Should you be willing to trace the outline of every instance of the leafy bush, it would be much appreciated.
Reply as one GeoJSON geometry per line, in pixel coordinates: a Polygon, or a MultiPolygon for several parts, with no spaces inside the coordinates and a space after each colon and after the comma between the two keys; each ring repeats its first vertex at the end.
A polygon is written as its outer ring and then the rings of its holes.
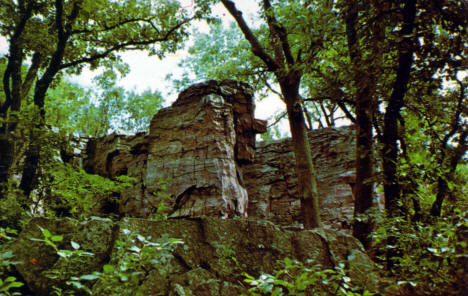
{"type": "Polygon", "coordinates": [[[429,222],[410,222],[401,217],[381,219],[380,224],[373,236],[376,243],[376,254],[392,254],[392,258],[385,258],[385,255],[376,258],[383,262],[390,259],[394,265],[390,271],[390,275],[395,278],[400,291],[406,290],[413,295],[461,295],[464,282],[464,274],[467,262],[466,251],[467,247],[466,238],[468,234],[468,226],[467,213],[460,210],[455,210],[452,216],[434,219],[429,222]],[[392,244],[387,244],[390,236],[396,238],[392,244]]]}
{"type": "Polygon", "coordinates": [[[137,233],[132,233],[129,229],[123,229],[126,239],[121,241],[116,241],[116,252],[114,255],[115,261],[103,266],[103,271],[99,273],[95,273],[99,278],[101,283],[99,289],[99,294],[112,295],[133,295],[142,296],[145,288],[141,283],[152,269],[157,269],[161,274],[165,274],[171,268],[169,262],[172,257],[172,251],[175,246],[183,243],[180,239],[170,238],[165,235],[154,241],[150,236],[145,237],[137,233]],[[137,290],[136,295],[130,292],[137,290]]]}
{"type": "Polygon", "coordinates": [[[310,265],[310,260],[305,263],[288,258],[286,258],[278,263],[283,267],[273,275],[267,274],[263,274],[256,278],[244,273],[245,281],[253,287],[248,290],[253,296],[270,295],[274,296],[287,295],[295,295],[299,296],[314,295],[320,296],[337,295],[348,296],[375,295],[367,290],[360,293],[359,288],[351,286],[351,279],[345,274],[344,265],[340,264],[333,269],[325,269],[320,265],[310,265]]]}
{"type": "Polygon", "coordinates": [[[51,170],[42,178],[46,178],[43,187],[47,191],[42,194],[42,198],[36,204],[36,208],[42,208],[47,211],[49,215],[56,216],[70,216],[76,218],[83,219],[95,215],[103,214],[96,211],[104,211],[105,206],[110,215],[118,206],[120,193],[125,189],[132,186],[133,178],[126,176],[121,176],[117,177],[113,180],[102,177],[98,175],[88,174],[83,169],[74,168],[69,164],[57,162],[54,170],[51,170]]]}
{"type": "Polygon", "coordinates": [[[12,251],[2,251],[0,254],[0,295],[5,296],[16,295],[20,295],[22,294],[14,289],[19,288],[25,284],[19,281],[18,281],[16,277],[10,275],[12,266],[21,263],[17,261],[14,261],[14,257],[12,251]]]}
{"type": "Polygon", "coordinates": [[[19,190],[15,190],[12,186],[11,189],[7,191],[5,199],[0,199],[0,227],[7,227],[15,229],[19,231],[31,216],[31,214],[25,205],[26,204],[24,195],[19,190]]]}
{"type": "MultiPolygon", "coordinates": [[[[53,286],[54,296],[72,295],[81,290],[91,295],[93,294],[86,282],[94,282],[99,281],[99,290],[98,295],[134,295],[132,291],[137,290],[136,295],[139,296],[143,295],[141,291],[144,287],[140,282],[148,275],[148,271],[156,267],[162,274],[167,266],[168,260],[172,258],[172,251],[175,246],[184,243],[179,239],[170,238],[166,235],[154,241],[153,242],[150,236],[145,237],[137,233],[132,233],[129,229],[124,229],[123,232],[125,239],[121,241],[116,241],[116,247],[114,257],[117,259],[110,264],[105,264],[102,271],[96,271],[90,274],[73,274],[73,271],[69,270],[54,269],[48,270],[46,276],[51,279],[57,280],[58,283],[65,283],[65,286],[53,286]]],[[[82,257],[93,256],[93,253],[80,250],[80,245],[76,242],[70,241],[71,249],[60,249],[57,244],[63,241],[63,235],[54,235],[49,230],[39,227],[44,238],[30,238],[34,241],[40,242],[52,248],[59,257],[70,262],[80,262],[82,257]]]]}

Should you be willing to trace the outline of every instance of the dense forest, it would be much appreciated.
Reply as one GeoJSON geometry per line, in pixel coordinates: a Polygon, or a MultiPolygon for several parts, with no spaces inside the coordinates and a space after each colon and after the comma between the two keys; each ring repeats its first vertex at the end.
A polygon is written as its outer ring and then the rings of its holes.
{"type": "MultiPolygon", "coordinates": [[[[276,95],[285,107],[281,114],[273,114],[264,141],[277,139],[283,134],[276,125],[283,118],[288,120],[293,146],[304,227],[310,229],[322,227],[315,169],[306,132],[313,129],[353,124],[356,130],[356,172],[352,232],[380,268],[381,276],[396,285],[400,295],[462,295],[467,292],[468,194],[468,103],[466,90],[468,81],[468,2],[461,0],[409,0],[405,1],[363,0],[257,0],[258,9],[253,15],[241,11],[234,0],[195,0],[189,10],[176,0],[145,1],[79,0],[0,0],[0,35],[7,40],[7,52],[0,55],[0,241],[0,295],[29,295],[15,269],[16,262],[8,247],[33,217],[87,219],[94,215],[93,209],[97,200],[104,198],[118,200],[119,192],[132,185],[132,178],[123,176],[113,179],[87,173],[78,166],[67,163],[66,156],[56,151],[67,151],[70,136],[99,137],[114,133],[133,134],[146,131],[152,117],[165,103],[160,91],[139,92],[123,89],[117,81],[129,72],[129,66],[122,61],[121,52],[140,50],[161,59],[186,47],[189,55],[181,60],[182,77],[166,77],[173,85],[173,92],[179,92],[197,81],[232,79],[251,83],[258,98],[276,95]],[[78,75],[87,67],[98,72],[90,88],[73,82],[71,75],[78,75]],[[212,14],[214,5],[222,5],[233,19],[229,23],[212,14]],[[376,195],[383,196],[385,210],[375,209],[376,195]],[[200,32],[193,26],[202,22],[208,24],[210,32],[200,32]]],[[[295,281],[287,278],[289,263],[275,276],[245,279],[258,285],[251,289],[251,295],[310,295],[296,285],[312,285],[318,276],[346,279],[346,273],[311,273],[304,264],[295,265],[311,280],[295,281]]],[[[344,285],[332,292],[316,295],[375,295],[369,292],[344,285]]],[[[43,229],[43,243],[55,249],[60,238],[43,229]]],[[[56,289],[56,295],[74,295],[68,292],[56,289]]],[[[168,219],[160,212],[154,219],[168,219]]],[[[75,280],[73,289],[84,288],[75,280]]],[[[118,215],[109,214],[107,218],[120,219],[118,215]]]]}

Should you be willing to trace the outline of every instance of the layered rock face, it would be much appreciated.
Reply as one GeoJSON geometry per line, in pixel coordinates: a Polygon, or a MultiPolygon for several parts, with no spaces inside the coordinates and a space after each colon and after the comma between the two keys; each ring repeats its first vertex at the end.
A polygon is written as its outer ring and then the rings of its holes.
{"type": "MultiPolygon", "coordinates": [[[[301,220],[300,213],[300,202],[298,198],[298,190],[293,149],[290,139],[272,142],[261,142],[257,144],[256,156],[255,161],[244,168],[244,178],[249,196],[249,216],[261,219],[267,219],[279,224],[287,225],[301,220]]],[[[352,188],[355,177],[355,133],[353,127],[343,127],[339,128],[325,128],[312,131],[308,133],[312,156],[317,173],[317,179],[321,216],[326,226],[337,229],[346,228],[346,223],[351,220],[354,211],[352,188]]]]}
{"type": "MultiPolygon", "coordinates": [[[[122,136],[113,135],[89,141],[83,166],[87,171],[110,177],[126,174],[136,179],[135,185],[122,195],[119,213],[136,217],[147,217],[160,205],[161,197],[168,193],[168,214],[173,217],[221,216],[228,217],[235,215],[257,219],[267,219],[286,226],[300,221],[300,203],[297,191],[297,179],[294,168],[294,156],[290,139],[272,142],[255,143],[255,134],[266,131],[266,122],[254,119],[253,91],[249,85],[234,81],[210,81],[191,86],[180,94],[176,102],[170,107],[160,110],[153,118],[148,135],[122,136]]],[[[310,131],[309,136],[313,156],[318,175],[318,189],[320,198],[322,218],[325,225],[340,229],[349,221],[353,211],[352,185],[355,177],[354,159],[355,155],[354,130],[351,126],[310,131]]]]}
{"type": "Polygon", "coordinates": [[[255,149],[255,133],[262,131],[262,125],[253,118],[253,91],[247,84],[231,81],[218,82],[210,81],[189,88],[180,94],[177,100],[171,107],[159,111],[150,123],[147,167],[144,182],[148,191],[153,192],[158,190],[159,180],[166,180],[169,192],[173,198],[171,216],[191,216],[212,215],[229,216],[246,214],[248,203],[248,195],[239,176],[240,164],[253,161],[255,149]]]}
{"type": "Polygon", "coordinates": [[[88,171],[109,177],[126,174],[137,179],[136,185],[122,196],[120,212],[124,214],[140,217],[148,216],[161,202],[161,186],[167,188],[164,193],[170,195],[169,206],[169,213],[172,217],[191,216],[218,216],[231,217],[235,215],[245,216],[247,212],[248,195],[241,178],[242,166],[253,161],[255,152],[255,134],[266,130],[264,121],[254,120],[253,90],[249,85],[235,81],[209,81],[191,87],[182,92],[175,103],[170,107],[160,110],[151,121],[149,135],[140,135],[128,137],[114,135],[90,141],[87,152],[85,167],[88,171]]]}

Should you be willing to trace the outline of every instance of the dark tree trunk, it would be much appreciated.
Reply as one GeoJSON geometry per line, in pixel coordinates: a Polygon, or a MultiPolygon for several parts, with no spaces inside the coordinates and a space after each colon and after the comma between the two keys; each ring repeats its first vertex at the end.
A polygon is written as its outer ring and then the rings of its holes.
{"type": "MultiPolygon", "coordinates": [[[[356,172],[355,195],[355,206],[354,213],[355,217],[361,214],[363,214],[373,206],[373,183],[371,179],[373,175],[373,134],[372,130],[373,98],[370,91],[365,86],[356,98],[356,121],[357,125],[356,138],[356,172]]],[[[362,220],[358,219],[354,222],[353,231],[353,235],[361,241],[366,249],[370,246],[370,240],[369,236],[372,230],[373,225],[371,221],[367,219],[362,220]]]]}
{"type": "MultiPolygon", "coordinates": [[[[314,165],[310,153],[310,145],[308,139],[303,110],[301,106],[301,99],[299,95],[299,89],[302,73],[298,70],[298,63],[302,63],[299,56],[295,61],[289,44],[287,30],[277,20],[274,14],[266,13],[266,17],[270,35],[269,42],[273,49],[274,56],[270,56],[265,50],[248,26],[242,16],[242,12],[236,9],[234,2],[229,0],[223,0],[221,1],[234,18],[245,37],[250,44],[252,52],[264,62],[270,72],[274,73],[279,82],[281,88],[281,92],[286,103],[293,143],[296,162],[296,172],[298,179],[302,213],[304,220],[304,225],[306,228],[321,227],[319,212],[317,188],[314,165]]],[[[269,0],[262,0],[264,12],[271,11],[272,6],[269,0]]]]}
{"type": "Polygon", "coordinates": [[[52,59],[51,63],[41,79],[36,84],[34,96],[34,103],[37,108],[39,113],[34,125],[30,131],[30,136],[28,148],[26,152],[21,182],[19,187],[24,193],[26,197],[30,195],[31,191],[35,188],[38,182],[38,178],[37,169],[38,171],[42,143],[45,143],[43,138],[45,127],[45,99],[46,93],[54,77],[59,70],[62,53],[54,60],[52,59]]]}
{"type": "Polygon", "coordinates": [[[13,161],[14,155],[14,144],[11,138],[8,133],[1,132],[0,135],[0,199],[4,199],[7,189],[7,184],[9,175],[9,171],[13,161]]]}
{"type": "Polygon", "coordinates": [[[468,148],[466,143],[468,134],[468,130],[464,130],[460,136],[458,143],[458,145],[454,150],[451,156],[448,171],[444,176],[439,176],[438,178],[436,199],[433,204],[431,208],[430,212],[432,216],[440,217],[444,200],[449,193],[448,180],[452,179],[455,172],[458,164],[463,157],[466,152],[468,148]]]}
{"type": "Polygon", "coordinates": [[[55,4],[56,12],[56,16],[55,23],[57,27],[57,42],[55,51],[52,56],[48,66],[45,72],[36,84],[34,95],[34,104],[37,108],[39,113],[39,117],[35,125],[30,132],[30,140],[28,149],[26,155],[20,187],[28,197],[37,184],[38,175],[37,171],[39,163],[41,148],[41,143],[43,142],[42,135],[45,128],[45,99],[47,91],[51,84],[55,76],[61,69],[62,62],[65,52],[67,42],[70,36],[73,23],[78,15],[80,7],[77,1],[73,6],[72,11],[67,20],[65,20],[66,14],[64,13],[63,0],[57,0],[55,4]]]}
{"type": "Polygon", "coordinates": [[[382,151],[383,159],[385,205],[386,209],[390,216],[396,216],[400,214],[399,206],[400,194],[400,187],[398,181],[397,169],[398,157],[398,148],[397,144],[398,138],[398,121],[400,117],[400,111],[404,104],[404,99],[410,75],[410,71],[413,61],[413,56],[412,39],[411,35],[413,31],[415,15],[416,15],[416,0],[409,0],[404,2],[403,15],[403,24],[401,32],[403,39],[399,49],[398,63],[398,67],[392,93],[384,116],[383,145],[382,151]]]}
{"type": "MultiPolygon", "coordinates": [[[[404,2],[403,13],[403,24],[400,33],[402,39],[398,49],[398,66],[395,80],[390,98],[384,116],[384,123],[382,143],[382,162],[384,178],[384,186],[385,206],[387,214],[391,217],[399,216],[403,213],[399,206],[401,190],[398,178],[397,170],[398,156],[399,155],[397,142],[399,137],[398,132],[398,121],[401,117],[400,113],[401,109],[404,105],[404,100],[410,76],[410,72],[413,61],[413,54],[412,35],[416,13],[416,0],[409,0],[404,2]]],[[[388,249],[386,256],[387,267],[391,272],[395,265],[394,257],[400,257],[402,251],[393,247],[388,249]]],[[[388,246],[395,246],[398,240],[398,236],[390,235],[387,240],[388,246]]]]}
{"type": "Polygon", "coordinates": [[[0,101],[0,120],[2,120],[0,127],[0,199],[5,198],[10,171],[15,155],[15,142],[12,136],[16,129],[19,119],[17,114],[20,110],[22,97],[21,90],[21,68],[24,55],[20,47],[21,37],[27,22],[31,16],[33,6],[29,5],[25,11],[22,11],[21,19],[17,25],[13,34],[10,39],[10,43],[8,61],[2,80],[5,100],[2,104],[0,101]]]}
{"type": "MultiPolygon", "coordinates": [[[[373,116],[375,106],[374,101],[373,81],[367,72],[359,70],[362,59],[356,31],[358,12],[358,4],[356,0],[350,5],[346,20],[346,28],[348,47],[351,60],[356,68],[354,75],[355,84],[359,86],[356,95],[356,179],[354,189],[355,196],[354,211],[355,218],[363,214],[373,206],[373,183],[371,179],[373,175],[373,132],[372,128],[373,116]]],[[[361,241],[366,249],[370,246],[370,240],[369,236],[372,230],[373,224],[369,219],[356,219],[353,223],[353,235],[361,241]]]]}

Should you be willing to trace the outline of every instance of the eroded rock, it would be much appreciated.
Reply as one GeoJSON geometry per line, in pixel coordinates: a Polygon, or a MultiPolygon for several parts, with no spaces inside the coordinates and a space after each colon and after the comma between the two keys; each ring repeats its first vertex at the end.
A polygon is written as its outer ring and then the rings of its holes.
{"type": "MultiPolygon", "coordinates": [[[[267,219],[283,225],[293,224],[301,221],[300,212],[300,203],[298,196],[297,177],[295,171],[294,155],[291,140],[287,139],[273,142],[261,142],[257,144],[256,157],[254,162],[244,167],[244,178],[249,197],[249,217],[254,217],[260,219],[267,219]]],[[[351,221],[354,208],[354,201],[352,192],[355,176],[355,136],[354,127],[327,128],[314,130],[308,133],[312,156],[317,173],[317,180],[321,217],[326,226],[336,229],[347,228],[346,222],[351,221]]]]}
{"type": "MultiPolygon", "coordinates": [[[[152,120],[149,133],[132,136],[112,135],[89,141],[84,164],[88,171],[112,178],[124,173],[136,179],[136,184],[121,195],[119,214],[137,217],[147,217],[159,207],[163,194],[169,194],[167,213],[173,217],[222,216],[227,217],[247,215],[255,219],[265,219],[284,225],[301,223],[300,208],[294,162],[294,155],[290,139],[272,142],[255,143],[255,134],[266,130],[266,122],[254,119],[253,91],[247,84],[234,81],[210,81],[194,85],[182,92],[172,106],[160,110],[152,120]],[[162,187],[167,189],[165,193],[161,192],[162,187]]],[[[348,229],[353,213],[353,199],[352,188],[355,177],[355,135],[353,126],[314,130],[309,133],[312,154],[317,172],[321,214],[325,226],[335,229],[348,229]]]]}
{"type": "Polygon", "coordinates": [[[160,110],[154,117],[150,124],[148,157],[144,182],[147,192],[157,192],[159,179],[167,182],[168,191],[172,198],[172,217],[195,217],[203,215],[231,217],[235,215],[243,216],[247,213],[248,194],[239,176],[240,166],[253,160],[255,151],[255,134],[259,131],[257,122],[253,117],[254,106],[252,101],[253,91],[249,85],[234,81],[209,81],[191,87],[181,93],[176,101],[171,107],[160,110]]]}

